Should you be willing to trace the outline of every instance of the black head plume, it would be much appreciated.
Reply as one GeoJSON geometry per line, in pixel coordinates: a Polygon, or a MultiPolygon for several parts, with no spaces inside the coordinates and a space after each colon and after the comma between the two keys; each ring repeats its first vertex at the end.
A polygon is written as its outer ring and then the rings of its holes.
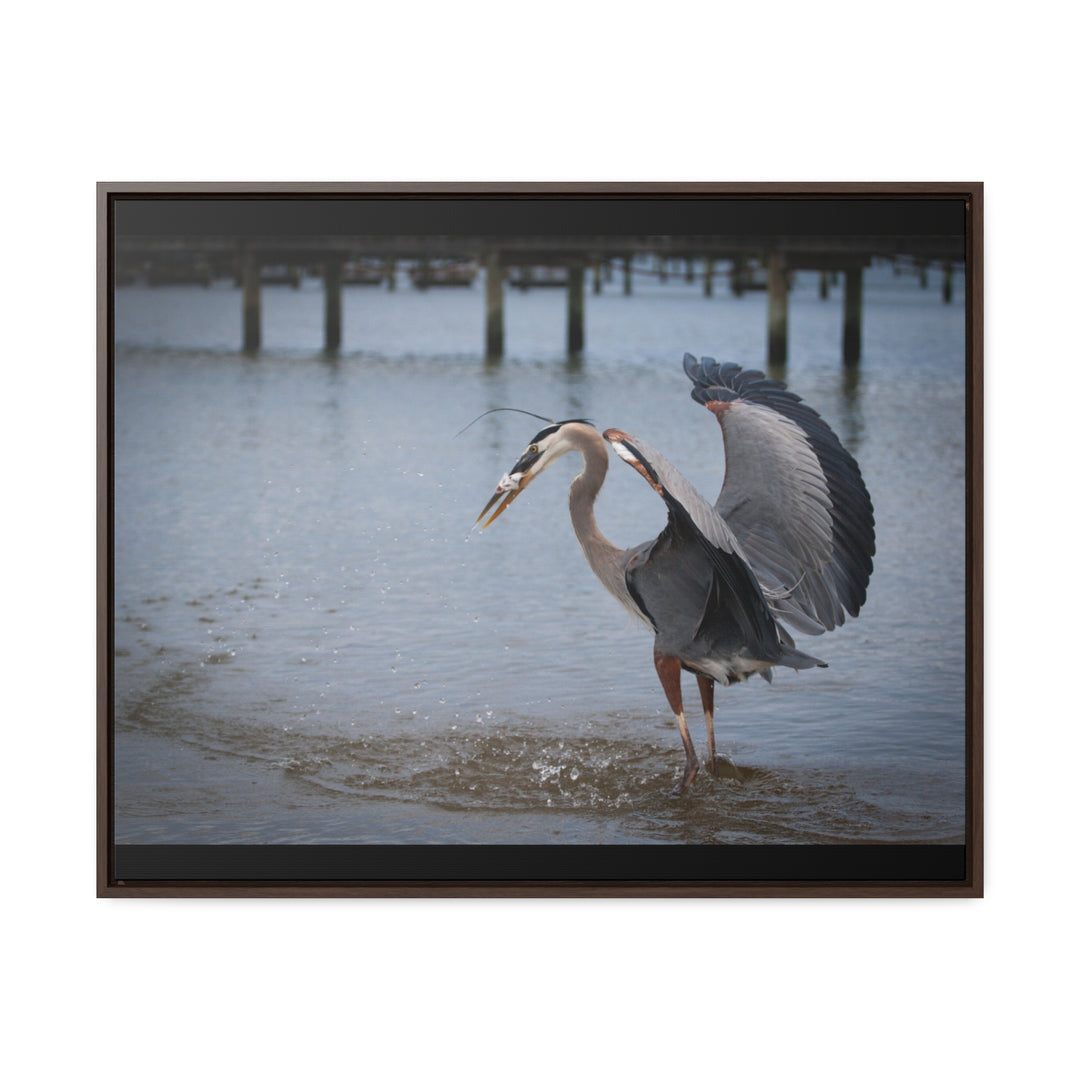
{"type": "Polygon", "coordinates": [[[511,407],[497,407],[488,410],[481,414],[454,435],[456,437],[463,433],[480,419],[495,412],[504,411],[512,411],[528,415],[541,420],[549,424],[556,423],[552,419],[524,410],[511,407]]]}

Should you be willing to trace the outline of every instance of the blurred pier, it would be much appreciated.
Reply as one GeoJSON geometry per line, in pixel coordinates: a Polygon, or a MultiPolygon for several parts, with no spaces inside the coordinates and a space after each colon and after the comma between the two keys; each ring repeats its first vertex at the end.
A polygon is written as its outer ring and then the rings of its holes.
{"type": "Polygon", "coordinates": [[[505,355],[504,298],[507,285],[521,290],[552,285],[566,290],[566,343],[569,356],[581,355],[585,347],[586,281],[589,277],[594,295],[609,287],[632,297],[635,278],[700,280],[703,300],[712,297],[719,284],[737,297],[756,289],[767,293],[767,365],[770,371],[783,371],[788,354],[788,298],[795,272],[812,271],[818,273],[818,295],[826,300],[832,287],[843,288],[841,360],[845,366],[858,365],[862,344],[863,272],[874,261],[889,260],[897,273],[915,273],[925,289],[930,268],[941,275],[942,302],[952,302],[954,272],[965,269],[963,237],[904,235],[860,236],[569,236],[341,236],[246,238],[179,236],[118,237],[115,246],[115,283],[211,285],[215,280],[230,279],[241,288],[242,349],[253,353],[262,346],[262,287],[283,284],[298,288],[304,276],[322,279],[325,295],[324,348],[336,352],[342,343],[342,290],[350,285],[395,286],[400,269],[417,289],[445,286],[469,287],[482,276],[484,355],[493,362],[505,355]]]}

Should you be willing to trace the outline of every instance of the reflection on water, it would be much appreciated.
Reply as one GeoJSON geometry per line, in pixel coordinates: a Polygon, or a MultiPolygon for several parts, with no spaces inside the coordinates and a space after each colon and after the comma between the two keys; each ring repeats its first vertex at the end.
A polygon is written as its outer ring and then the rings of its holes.
{"type": "MultiPolygon", "coordinates": [[[[717,691],[718,743],[744,770],[744,783],[700,775],[687,799],[668,798],[684,758],[651,663],[651,643],[591,576],[570,529],[565,495],[576,461],[555,464],[487,532],[469,532],[477,511],[538,426],[530,417],[498,412],[454,437],[477,414],[503,405],[625,428],[657,446],[712,501],[722,480],[722,450],[712,417],[691,402],[680,362],[684,350],[757,366],[764,353],[764,297],[706,299],[678,282],[587,298],[587,347],[580,364],[568,365],[563,349],[565,296],[558,289],[507,295],[507,361],[486,365],[479,354],[483,295],[476,290],[346,292],[344,350],[333,359],[318,354],[323,300],[318,288],[265,292],[264,354],[247,358],[237,352],[239,297],[233,289],[123,288],[117,295],[116,426],[116,832],[119,841],[408,843],[956,842],[963,834],[964,660],[964,311],[886,270],[867,273],[863,365],[855,372],[839,363],[840,300],[819,301],[812,274],[791,294],[789,382],[855,451],[875,503],[879,552],[864,614],[834,634],[800,641],[831,666],[717,691]]],[[[596,509],[602,529],[621,547],[655,536],[666,520],[662,504],[630,469],[612,468],[596,509]]],[[[701,720],[688,714],[696,739],[703,741],[701,720]]]]}

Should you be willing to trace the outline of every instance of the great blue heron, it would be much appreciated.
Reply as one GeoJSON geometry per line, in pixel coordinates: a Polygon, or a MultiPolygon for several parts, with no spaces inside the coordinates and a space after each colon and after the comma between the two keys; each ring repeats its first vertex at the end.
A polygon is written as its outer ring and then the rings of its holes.
{"type": "Polygon", "coordinates": [[[715,681],[725,686],[758,673],[770,682],[774,665],[801,669],[827,665],[797,648],[784,623],[802,633],[821,634],[857,614],[864,602],[875,550],[873,509],[858,466],[823,419],[783,384],[755,371],[685,354],[682,366],[693,383],[691,395],[718,419],[723,439],[725,470],[722,491],[712,506],[669,462],[640,439],[613,427],[600,434],[588,420],[566,420],[543,428],[501,482],[477,522],[505,495],[483,527],[495,520],[540,472],[568,451],[580,452],[585,467],[569,486],[569,507],[572,525],[591,569],[617,600],[655,632],[654,663],[680,732],[686,756],[683,778],[672,794],[685,794],[700,767],[682,708],[681,671],[696,675],[705,717],[709,772],[720,775],[713,723],[715,681]],[[609,466],[605,441],[665,500],[669,522],[657,538],[623,551],[607,540],[597,526],[593,507],[609,466]]]}

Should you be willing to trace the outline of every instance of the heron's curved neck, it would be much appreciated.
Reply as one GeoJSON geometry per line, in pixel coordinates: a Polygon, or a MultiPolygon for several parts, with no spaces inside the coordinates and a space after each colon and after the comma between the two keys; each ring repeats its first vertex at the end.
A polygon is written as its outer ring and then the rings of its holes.
{"type": "Polygon", "coordinates": [[[595,518],[594,506],[609,467],[607,447],[601,435],[593,428],[582,425],[573,425],[573,431],[567,431],[572,448],[581,453],[584,463],[584,470],[573,479],[569,491],[569,507],[572,524],[580,544],[593,570],[603,578],[601,567],[610,564],[620,552],[600,531],[595,518]]]}

